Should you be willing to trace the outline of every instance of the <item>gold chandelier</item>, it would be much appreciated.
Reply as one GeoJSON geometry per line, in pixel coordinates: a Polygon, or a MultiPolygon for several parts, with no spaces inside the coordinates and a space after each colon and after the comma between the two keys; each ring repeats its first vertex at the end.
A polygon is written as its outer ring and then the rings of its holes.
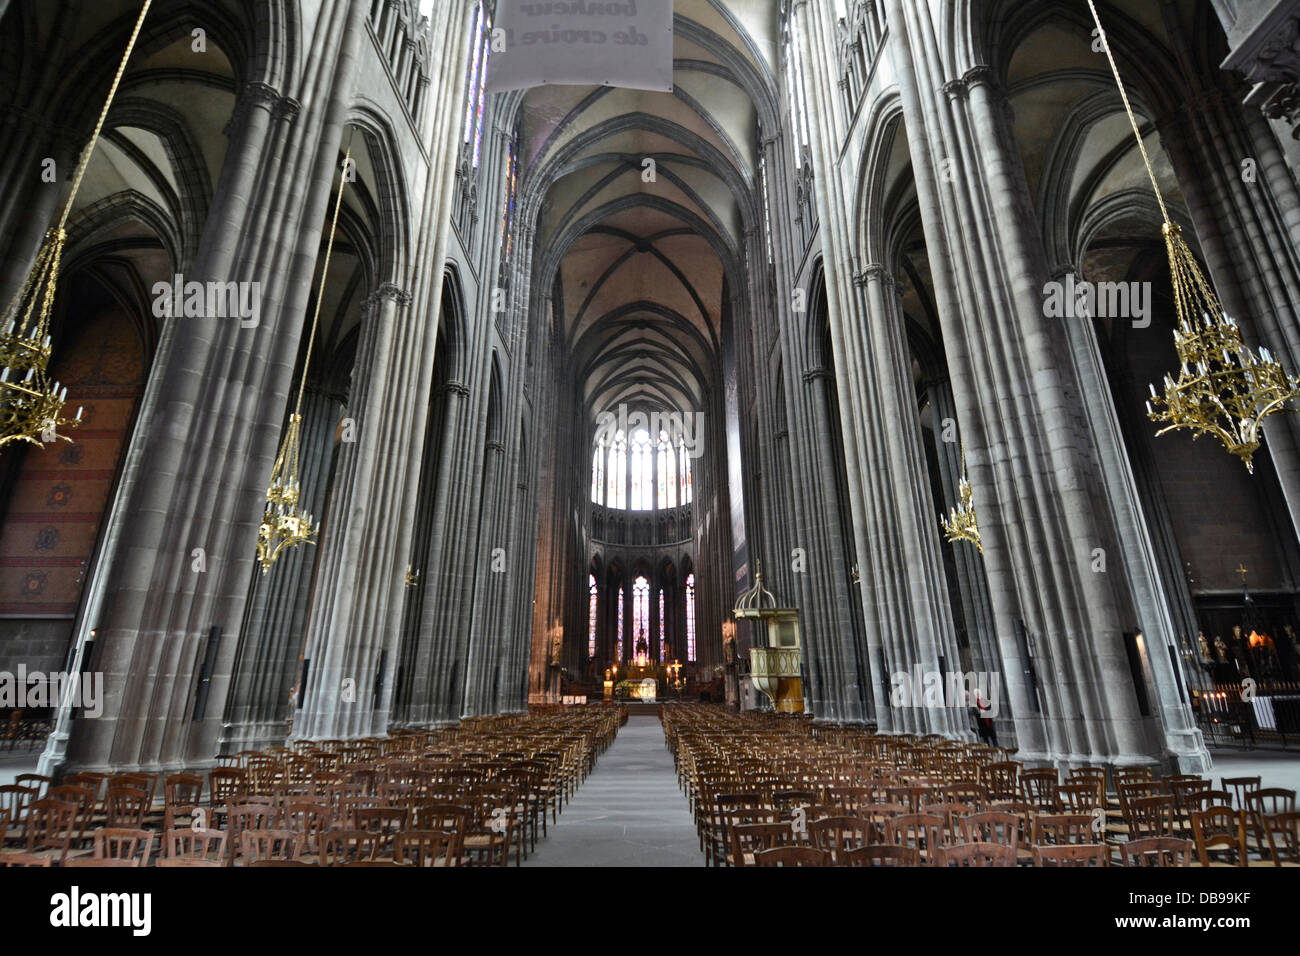
{"type": "Polygon", "coordinates": [[[1164,424],[1156,436],[1180,429],[1192,431],[1194,439],[1205,433],[1219,439],[1229,452],[1241,458],[1249,472],[1253,474],[1253,455],[1260,445],[1262,422],[1277,411],[1295,411],[1285,405],[1300,396],[1300,382],[1292,379],[1266,348],[1257,353],[1245,344],[1237,322],[1225,314],[1213,290],[1182,237],[1180,229],[1170,219],[1143,140],[1093,0],[1088,2],[1164,220],[1162,229],[1170,265],[1177,320],[1174,338],[1180,366],[1177,378],[1164,375],[1162,396],[1152,384],[1146,410],[1150,420],[1164,424]]]}
{"type": "Polygon", "coordinates": [[[973,544],[983,554],[982,545],[971,486],[967,479],[963,445],[962,452],[962,472],[958,484],[958,503],[951,508],[947,517],[940,513],[939,520],[947,541],[955,543],[963,540],[973,544]]]}
{"type": "Polygon", "coordinates": [[[299,474],[301,423],[301,407],[333,251],[345,185],[351,169],[350,148],[344,159],[314,314],[301,375],[295,410],[289,421],[279,453],[274,464],[257,542],[258,559],[265,575],[285,549],[313,543],[319,529],[311,513],[300,508],[302,496],[299,474]]]}
{"type": "Polygon", "coordinates": [[[153,0],[145,0],[91,137],[80,157],[58,224],[47,232],[33,267],[0,320],[0,448],[14,442],[26,442],[42,448],[49,442],[72,439],[58,433],[59,428],[79,426],[84,409],[70,419],[63,414],[67,391],[58,381],[50,382],[47,370],[52,352],[50,326],[66,233],[66,225],[93,152],[153,0]]]}

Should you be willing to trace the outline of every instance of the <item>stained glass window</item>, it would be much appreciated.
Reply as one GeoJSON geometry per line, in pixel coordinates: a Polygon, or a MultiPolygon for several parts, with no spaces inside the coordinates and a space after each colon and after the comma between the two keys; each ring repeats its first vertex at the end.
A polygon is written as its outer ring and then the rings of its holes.
{"type": "Polygon", "coordinates": [[[794,20],[797,14],[792,11],[790,24],[785,39],[785,66],[787,89],[791,112],[791,123],[797,135],[793,150],[796,169],[800,168],[803,160],[801,147],[808,146],[810,139],[810,129],[805,89],[803,85],[804,72],[801,49],[793,36],[795,27],[794,20]]]}
{"type": "Polygon", "coordinates": [[[589,574],[589,624],[588,647],[588,657],[596,656],[597,634],[598,588],[595,576],[589,574]]]}
{"type": "Polygon", "coordinates": [[[677,492],[677,477],[676,454],[666,432],[661,431],[658,443],[657,480],[657,506],[661,508],[671,508],[676,506],[677,492]]]}
{"type": "Polygon", "coordinates": [[[644,576],[639,576],[634,580],[633,597],[633,638],[632,649],[634,654],[640,653],[643,646],[648,656],[649,643],[648,639],[649,591],[649,582],[644,576]]]}
{"type": "Polygon", "coordinates": [[[615,431],[611,441],[605,432],[598,430],[592,458],[591,500],[612,509],[650,510],[675,507],[692,503],[691,467],[684,436],[676,441],[663,429],[654,440],[646,429],[637,429],[630,437],[622,430],[615,431]]]}
{"type": "Polygon", "coordinates": [[[651,445],[648,432],[639,429],[633,436],[631,451],[631,495],[630,506],[632,510],[653,510],[652,463],[651,445]]]}
{"type": "Polygon", "coordinates": [[[485,100],[485,89],[488,60],[490,53],[490,38],[491,24],[486,15],[483,4],[479,2],[476,6],[470,38],[471,59],[467,89],[467,100],[464,129],[464,143],[473,145],[473,165],[476,169],[479,165],[485,100]]]}
{"type": "Polygon", "coordinates": [[[608,459],[608,481],[606,503],[608,507],[618,509],[626,508],[627,444],[625,434],[621,430],[615,433],[608,459]]]}
{"type": "Polygon", "coordinates": [[[623,646],[624,612],[625,608],[624,599],[624,589],[620,581],[617,602],[616,637],[615,648],[615,660],[621,662],[623,659],[623,646]]]}
{"type": "Polygon", "coordinates": [[[687,575],[686,584],[686,627],[687,659],[692,662],[696,660],[696,635],[695,612],[695,577],[692,573],[687,575]]]}
{"type": "Polygon", "coordinates": [[[692,503],[693,497],[692,471],[689,457],[684,440],[679,446],[680,478],[681,487],[680,492],[680,503],[684,505],[692,503]]]}
{"type": "Polygon", "coordinates": [[[666,646],[665,607],[665,592],[660,588],[658,600],[659,642],[659,662],[665,662],[666,646]]]}
{"type": "Polygon", "coordinates": [[[591,500],[598,504],[602,503],[602,493],[604,489],[605,461],[605,447],[603,441],[598,443],[593,455],[591,500]]]}

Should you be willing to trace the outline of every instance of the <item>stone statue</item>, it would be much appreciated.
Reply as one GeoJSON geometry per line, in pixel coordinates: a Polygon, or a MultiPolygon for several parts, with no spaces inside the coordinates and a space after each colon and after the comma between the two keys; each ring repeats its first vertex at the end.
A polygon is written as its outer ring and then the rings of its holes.
{"type": "Polygon", "coordinates": [[[1211,663],[1212,659],[1209,644],[1202,630],[1198,632],[1197,638],[1200,660],[1204,663],[1211,663]]]}
{"type": "Polygon", "coordinates": [[[1227,663],[1226,651],[1228,647],[1222,637],[1216,635],[1214,643],[1215,652],[1218,663],[1227,663]]]}

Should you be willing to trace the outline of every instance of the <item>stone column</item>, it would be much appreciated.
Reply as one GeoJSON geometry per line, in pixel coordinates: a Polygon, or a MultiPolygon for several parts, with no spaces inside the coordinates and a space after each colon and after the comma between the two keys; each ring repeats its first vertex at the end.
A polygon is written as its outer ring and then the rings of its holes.
{"type": "MultiPolygon", "coordinates": [[[[283,744],[286,735],[291,693],[300,678],[299,670],[319,555],[319,543],[285,551],[265,576],[258,566],[254,571],[248,613],[242,634],[220,743],[222,754],[283,744]]],[[[303,496],[302,507],[314,516],[325,515],[335,455],[336,428],[344,412],[343,396],[323,391],[319,385],[311,382],[304,393],[300,477],[303,496]]]]}
{"type": "Polygon", "coordinates": [[[1149,724],[1138,712],[1122,636],[1126,612],[1116,583],[1090,569],[1094,548],[1118,548],[1104,503],[1097,494],[1097,453],[1080,421],[1081,409],[1071,399],[1073,368],[1057,333],[1048,327],[1040,296],[1048,271],[1003,92],[993,89],[987,69],[972,69],[960,81],[945,81],[932,10],[888,0],[889,23],[940,315],[985,547],[991,597],[1004,661],[1023,661],[1019,620],[1036,662],[1043,714],[1036,714],[1027,680],[1014,666],[1003,667],[1022,759],[1124,763],[1150,762],[1149,724]]]}
{"type": "Polygon", "coordinates": [[[352,80],[363,11],[351,4],[324,3],[300,88],[314,105],[299,122],[254,89],[232,123],[230,147],[190,281],[260,282],[260,324],[244,328],[238,319],[172,319],[156,360],[157,386],[151,381],[119,495],[129,496],[113,514],[113,554],[101,554],[105,583],[95,587],[98,634],[90,667],[105,674],[105,709],[99,720],[78,720],[72,728],[66,757],[71,769],[161,769],[206,765],[215,751],[239,626],[242,620],[265,486],[275,454],[335,163],[345,96],[352,80]],[[252,228],[259,212],[271,203],[283,206],[272,235],[252,228]],[[213,627],[221,631],[212,666],[203,670],[213,627]],[[207,681],[207,707],[198,712],[194,689],[207,681]],[[276,152],[266,149],[272,122],[278,122],[276,152]]]}

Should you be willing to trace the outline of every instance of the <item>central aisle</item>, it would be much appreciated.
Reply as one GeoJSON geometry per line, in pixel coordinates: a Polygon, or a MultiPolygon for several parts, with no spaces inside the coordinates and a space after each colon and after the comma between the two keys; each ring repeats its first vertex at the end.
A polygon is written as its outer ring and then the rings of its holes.
{"type": "Polygon", "coordinates": [[[634,716],[619,730],[614,744],[598,760],[595,768],[560,815],[559,823],[551,825],[549,836],[539,841],[536,852],[523,862],[523,866],[705,866],[687,801],[679,788],[671,754],[666,748],[662,725],[655,716],[634,716]]]}

